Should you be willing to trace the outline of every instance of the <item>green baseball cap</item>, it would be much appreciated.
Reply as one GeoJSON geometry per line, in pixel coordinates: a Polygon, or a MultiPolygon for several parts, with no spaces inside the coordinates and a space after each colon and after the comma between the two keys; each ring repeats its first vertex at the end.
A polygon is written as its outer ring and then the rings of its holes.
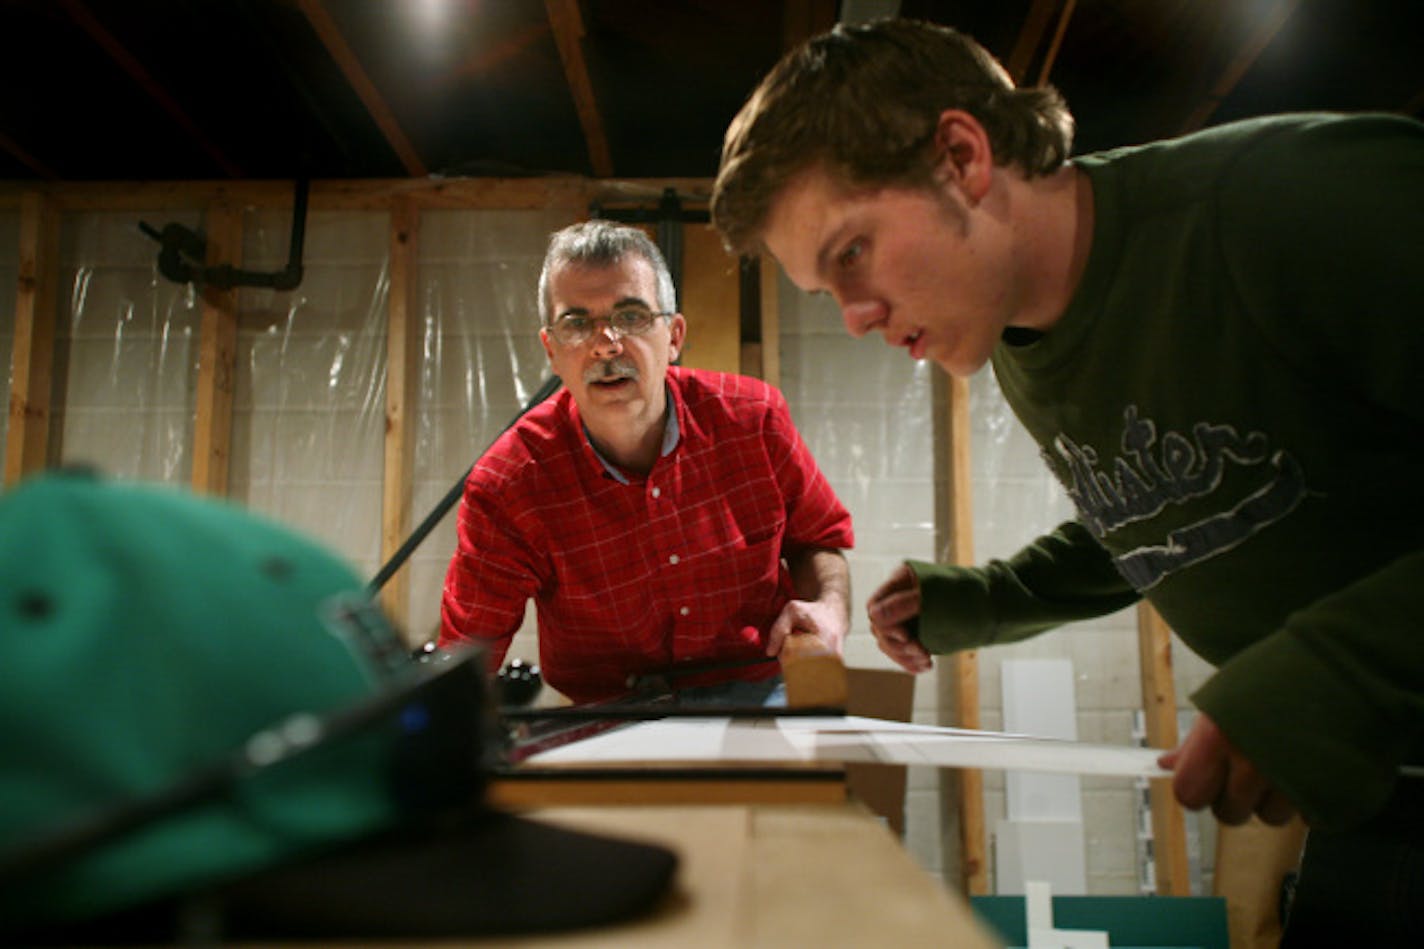
{"type": "MultiPolygon", "coordinates": [[[[464,900],[459,913],[420,902],[439,897],[419,875],[404,889],[383,879],[382,866],[413,867],[427,854],[443,860],[439,874],[460,891],[497,876],[520,845],[522,821],[483,816],[431,832],[405,832],[413,820],[479,802],[495,741],[481,654],[444,654],[434,663],[415,663],[350,566],[317,543],[233,505],[170,488],[121,483],[82,473],[59,473],[29,480],[0,496],[0,894],[0,932],[25,932],[167,903],[182,894],[231,892],[247,917],[277,924],[230,928],[229,935],[358,934],[387,928],[398,934],[434,917],[448,933],[549,928],[508,918],[512,904],[464,900]],[[330,900],[346,910],[304,919],[302,907],[271,913],[273,890],[253,883],[281,873],[281,893],[298,892],[314,878],[346,881],[330,900]]],[[[589,842],[541,827],[548,860],[516,874],[518,886],[583,874],[589,842]]],[[[672,872],[670,853],[642,865],[639,906],[661,890],[672,872]]],[[[561,916],[563,927],[632,907],[626,900],[561,916]]]]}

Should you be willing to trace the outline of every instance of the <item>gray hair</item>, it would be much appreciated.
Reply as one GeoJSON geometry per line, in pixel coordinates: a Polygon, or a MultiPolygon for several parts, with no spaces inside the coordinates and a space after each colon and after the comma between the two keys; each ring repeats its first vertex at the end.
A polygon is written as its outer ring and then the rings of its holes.
{"type": "Polygon", "coordinates": [[[657,287],[656,307],[663,313],[676,312],[676,293],[669,269],[658,247],[642,230],[605,220],[591,220],[572,225],[555,232],[551,236],[539,280],[538,291],[542,323],[549,326],[552,319],[551,279],[553,271],[568,264],[596,267],[610,267],[616,265],[628,254],[634,254],[646,260],[654,271],[657,287]]]}

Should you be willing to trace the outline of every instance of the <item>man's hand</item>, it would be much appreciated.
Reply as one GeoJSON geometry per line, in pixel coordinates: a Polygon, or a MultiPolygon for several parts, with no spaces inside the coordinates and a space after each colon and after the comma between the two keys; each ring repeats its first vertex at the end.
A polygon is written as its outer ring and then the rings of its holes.
{"type": "Polygon", "coordinates": [[[921,608],[921,595],[916,578],[908,566],[903,564],[871,595],[866,605],[871,629],[882,652],[910,673],[922,673],[932,668],[933,663],[929,653],[909,632],[908,622],[919,615],[921,608]]]}
{"type": "Polygon", "coordinates": [[[849,570],[844,556],[839,550],[828,548],[804,548],[788,554],[786,558],[791,577],[795,598],[786,604],[768,631],[764,649],[769,657],[780,655],[787,636],[813,634],[825,650],[838,657],[843,656],[844,641],[849,629],[849,570]]]}
{"type": "Polygon", "coordinates": [[[1237,750],[1209,717],[1200,714],[1189,734],[1177,749],[1161,756],[1158,761],[1161,766],[1174,771],[1173,790],[1178,801],[1187,809],[1198,810],[1209,805],[1217,818],[1228,825],[1244,824],[1253,813],[1269,824],[1278,825],[1286,823],[1295,813],[1295,808],[1242,753],[1237,750]]]}
{"type": "Polygon", "coordinates": [[[829,600],[792,600],[787,603],[769,630],[766,642],[766,652],[768,656],[775,656],[781,653],[786,638],[791,635],[814,635],[827,650],[837,656],[842,656],[848,621],[846,608],[837,601],[829,600]]]}

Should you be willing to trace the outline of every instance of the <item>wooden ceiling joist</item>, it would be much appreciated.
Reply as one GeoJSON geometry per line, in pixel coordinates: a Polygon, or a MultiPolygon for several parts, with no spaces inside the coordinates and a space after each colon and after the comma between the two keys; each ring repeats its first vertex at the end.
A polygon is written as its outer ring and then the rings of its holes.
{"type": "Polygon", "coordinates": [[[71,20],[111,57],[118,66],[157,103],[215,163],[225,174],[233,178],[244,178],[243,170],[226,156],[222,150],[208,138],[180,105],[129,50],[99,22],[81,0],[61,0],[61,5],[71,20]]]}
{"type": "Polygon", "coordinates": [[[56,172],[30,154],[22,147],[2,132],[0,132],[0,150],[9,155],[42,178],[52,181],[58,181],[61,176],[56,172]]]}
{"type": "Polygon", "coordinates": [[[1035,85],[1043,86],[1048,84],[1050,75],[1076,4],[1076,0],[1065,0],[1057,20],[1054,33],[1039,69],[1035,85]]]}
{"type": "MultiPolygon", "coordinates": [[[[712,179],[704,178],[591,179],[579,176],[549,176],[534,178],[370,179],[335,179],[310,182],[309,210],[388,210],[398,201],[408,199],[421,209],[565,209],[585,212],[589,205],[644,205],[657,200],[670,188],[687,204],[704,205],[711,199],[712,179]]],[[[20,209],[24,193],[32,191],[46,195],[60,210],[109,212],[201,209],[218,202],[237,206],[290,209],[293,191],[289,182],[266,180],[201,182],[74,182],[20,186],[0,181],[0,211],[20,209]]]]}
{"type": "Polygon", "coordinates": [[[336,24],[320,0],[297,0],[299,8],[362,102],[409,175],[422,178],[428,176],[428,170],[396,119],[394,114],[363,68],[359,59],[346,41],[336,24]]]}
{"type": "Polygon", "coordinates": [[[1231,92],[1249,70],[1256,60],[1298,8],[1300,0],[1279,0],[1264,14],[1254,30],[1244,38],[1239,48],[1210,88],[1205,97],[1192,112],[1179,130],[1182,135],[1203,128],[1220,104],[1231,92]]]}
{"type": "Polygon", "coordinates": [[[610,177],[613,173],[613,165],[605,128],[589,76],[582,46],[584,27],[577,0],[545,0],[547,14],[579,120],[586,140],[592,169],[598,177],[610,177]]]}
{"type": "Polygon", "coordinates": [[[1004,65],[1017,86],[1025,84],[1030,69],[1051,28],[1055,31],[1051,50],[1039,72],[1040,83],[1051,69],[1051,58],[1056,55],[1058,44],[1072,10],[1074,0],[1034,0],[1020,29],[1014,45],[1004,65]]]}

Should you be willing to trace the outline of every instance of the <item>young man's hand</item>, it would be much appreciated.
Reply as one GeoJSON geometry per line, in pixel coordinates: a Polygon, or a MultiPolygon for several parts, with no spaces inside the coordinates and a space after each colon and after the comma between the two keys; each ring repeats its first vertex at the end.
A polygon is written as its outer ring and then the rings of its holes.
{"type": "Polygon", "coordinates": [[[1217,818],[1228,825],[1244,824],[1253,813],[1269,824],[1278,825],[1286,823],[1295,813],[1294,806],[1226,737],[1207,715],[1199,715],[1192,729],[1177,749],[1158,758],[1160,766],[1173,770],[1173,791],[1179,802],[1188,809],[1199,810],[1209,805],[1217,818]]]}
{"type": "Polygon", "coordinates": [[[870,597],[867,603],[867,611],[871,629],[881,650],[909,673],[926,672],[934,666],[930,655],[909,630],[909,621],[919,616],[921,608],[921,593],[915,576],[907,565],[901,564],[891,575],[870,597]]]}

